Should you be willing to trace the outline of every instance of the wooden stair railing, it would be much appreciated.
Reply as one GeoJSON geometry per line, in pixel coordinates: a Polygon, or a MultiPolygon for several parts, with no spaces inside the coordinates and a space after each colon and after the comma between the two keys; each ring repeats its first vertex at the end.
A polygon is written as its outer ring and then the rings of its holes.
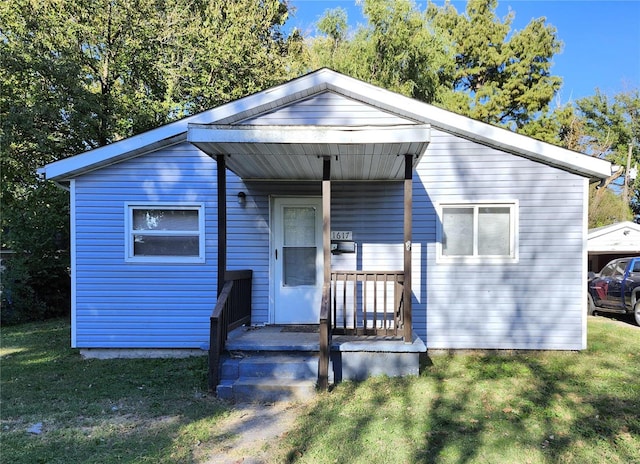
{"type": "Polygon", "coordinates": [[[210,318],[210,332],[208,378],[208,387],[210,392],[214,394],[219,381],[219,371],[220,357],[223,352],[229,332],[245,324],[250,324],[251,316],[252,270],[235,270],[225,272],[225,282],[210,318]]]}

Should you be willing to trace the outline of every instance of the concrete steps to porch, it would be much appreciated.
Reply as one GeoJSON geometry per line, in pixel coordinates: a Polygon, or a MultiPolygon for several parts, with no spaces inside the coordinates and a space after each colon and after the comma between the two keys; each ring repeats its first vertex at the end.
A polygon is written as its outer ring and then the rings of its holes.
{"type": "Polygon", "coordinates": [[[221,381],[217,388],[217,394],[219,398],[235,401],[262,401],[267,402],[305,400],[315,395],[318,369],[318,353],[300,352],[289,352],[255,351],[253,352],[234,352],[224,357],[221,366],[221,381]]]}
{"type": "MultiPolygon", "coordinates": [[[[261,401],[265,402],[302,400],[315,395],[318,373],[319,345],[319,334],[310,332],[285,330],[280,325],[259,327],[241,327],[230,333],[220,365],[220,381],[216,391],[219,398],[235,401],[261,401]]],[[[402,376],[407,375],[419,375],[427,350],[422,340],[415,336],[412,343],[405,343],[401,339],[385,337],[365,337],[333,336],[329,369],[329,385],[345,381],[360,381],[374,375],[402,376]]]]}

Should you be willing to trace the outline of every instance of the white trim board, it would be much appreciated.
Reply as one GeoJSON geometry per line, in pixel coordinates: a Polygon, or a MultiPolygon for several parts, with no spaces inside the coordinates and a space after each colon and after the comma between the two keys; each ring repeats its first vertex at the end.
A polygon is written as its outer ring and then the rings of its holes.
{"type": "Polygon", "coordinates": [[[464,138],[595,180],[604,179],[610,175],[610,162],[565,149],[519,134],[459,115],[355,79],[328,69],[324,68],[283,84],[137,135],[72,157],[49,164],[37,171],[50,180],[63,181],[99,167],[151,151],[185,138],[189,124],[219,124],[226,120],[244,119],[326,90],[332,91],[364,102],[407,118],[412,119],[464,138]]]}

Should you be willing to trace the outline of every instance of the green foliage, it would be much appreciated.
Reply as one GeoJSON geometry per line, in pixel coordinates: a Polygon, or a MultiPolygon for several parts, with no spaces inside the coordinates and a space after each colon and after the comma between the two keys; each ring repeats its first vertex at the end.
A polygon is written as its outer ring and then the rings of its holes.
{"type": "Polygon", "coordinates": [[[624,202],[623,198],[607,188],[596,189],[595,185],[590,186],[589,205],[589,211],[588,228],[595,228],[621,222],[632,220],[633,214],[629,204],[624,202]]]}
{"type": "Polygon", "coordinates": [[[244,96],[285,81],[293,76],[298,67],[291,65],[292,57],[301,52],[301,38],[297,32],[285,37],[281,29],[288,17],[287,4],[280,0],[265,0],[258,2],[251,0],[171,0],[167,15],[167,28],[171,31],[164,36],[162,46],[162,59],[167,85],[167,97],[175,104],[174,111],[175,115],[192,114],[244,96]]]}
{"type": "MultiPolygon", "coordinates": [[[[302,53],[300,35],[284,36],[280,29],[289,14],[286,2],[278,0],[131,0],[17,0],[0,4],[0,133],[2,247],[16,252],[14,262],[2,277],[4,298],[11,296],[11,308],[16,319],[30,318],[36,314],[55,315],[69,304],[57,305],[59,292],[68,294],[68,199],[64,192],[37,178],[36,169],[46,164],[153,128],[180,117],[217,105],[282,82],[298,72],[299,67],[292,65],[288,56],[302,53]]],[[[11,319],[3,306],[3,322],[11,319]]]]}
{"type": "Polygon", "coordinates": [[[551,59],[561,48],[555,29],[542,18],[533,20],[521,31],[511,31],[512,13],[502,21],[496,17],[497,0],[470,0],[464,13],[460,13],[448,2],[440,8],[431,2],[423,13],[412,0],[363,0],[363,13],[369,23],[360,25],[350,38],[344,31],[345,11],[329,10],[317,25],[323,35],[310,41],[310,67],[328,66],[346,74],[483,121],[517,130],[534,121],[539,114],[545,111],[561,84],[561,78],[550,75],[551,59]]]}
{"type": "Polygon", "coordinates": [[[436,33],[448,39],[450,58],[455,64],[451,73],[443,76],[448,85],[447,92],[440,97],[441,104],[446,108],[479,120],[517,130],[531,122],[540,111],[544,111],[561,85],[561,78],[550,75],[551,58],[562,49],[556,35],[556,29],[543,18],[534,19],[521,30],[511,31],[511,24],[514,16],[512,12],[501,21],[496,15],[497,0],[470,0],[467,4],[465,13],[461,14],[448,2],[440,8],[429,2],[426,17],[436,33]]]}
{"type": "MultiPolygon", "coordinates": [[[[611,161],[621,166],[626,165],[629,144],[640,141],[640,91],[636,89],[632,91],[618,93],[610,97],[596,89],[595,95],[577,100],[576,106],[585,123],[585,133],[591,154],[605,156],[611,161]]],[[[635,152],[635,162],[640,161],[639,154],[635,152]]]]}
{"type": "Polygon", "coordinates": [[[534,121],[521,129],[521,133],[586,154],[607,159],[619,168],[605,182],[604,188],[597,190],[592,187],[590,194],[589,217],[589,227],[596,227],[633,219],[634,215],[640,216],[640,178],[630,179],[625,195],[625,177],[627,173],[627,164],[631,170],[640,166],[640,96],[637,90],[622,92],[609,97],[596,89],[596,94],[558,108],[542,115],[534,121]]]}
{"type": "Polygon", "coordinates": [[[581,116],[584,121],[584,136],[588,151],[591,155],[604,157],[619,167],[618,172],[607,182],[619,190],[627,207],[631,207],[636,214],[640,214],[640,179],[631,180],[627,178],[627,166],[632,169],[640,165],[640,91],[636,89],[616,94],[610,97],[596,89],[596,95],[578,100],[576,105],[581,116]]]}
{"type": "Polygon", "coordinates": [[[338,43],[346,38],[348,16],[346,10],[342,8],[337,8],[332,10],[327,10],[322,18],[318,21],[317,26],[318,30],[333,40],[335,47],[338,43]]]}
{"type": "Polygon", "coordinates": [[[438,70],[445,65],[443,46],[437,37],[431,34],[423,17],[412,0],[366,0],[362,3],[363,13],[368,20],[367,25],[360,25],[350,38],[343,32],[342,21],[346,19],[346,13],[336,10],[328,11],[318,24],[320,32],[327,35],[311,39],[309,49],[309,67],[314,68],[326,66],[351,76],[423,101],[433,101],[436,97],[439,87],[438,70]],[[335,35],[333,29],[341,33],[335,35]]]}
{"type": "Polygon", "coordinates": [[[519,133],[553,144],[576,151],[583,152],[586,148],[584,147],[583,128],[583,121],[577,114],[573,105],[568,104],[550,111],[543,113],[518,130],[519,133]]]}
{"type": "Polygon", "coordinates": [[[70,301],[68,201],[66,193],[51,184],[47,183],[22,193],[20,197],[4,196],[2,220],[3,228],[3,247],[11,250],[15,253],[3,263],[1,314],[2,324],[11,324],[68,314],[70,301]]]}

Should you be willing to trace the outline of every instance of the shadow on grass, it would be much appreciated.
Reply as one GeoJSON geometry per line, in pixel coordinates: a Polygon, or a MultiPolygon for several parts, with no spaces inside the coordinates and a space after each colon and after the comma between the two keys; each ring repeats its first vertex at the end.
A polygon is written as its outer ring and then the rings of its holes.
{"type": "Polygon", "coordinates": [[[203,445],[215,435],[216,423],[228,409],[225,404],[206,395],[206,357],[175,359],[142,359],[86,360],[81,358],[77,350],[69,348],[69,325],[65,322],[53,321],[3,330],[3,349],[1,377],[3,462],[21,463],[158,462],[195,462],[200,455],[207,455],[203,445]],[[42,434],[29,433],[28,429],[36,423],[42,424],[42,434]]]}
{"type": "Polygon", "coordinates": [[[584,352],[492,353],[450,354],[431,357],[432,364],[421,377],[400,379],[376,378],[360,383],[347,383],[337,386],[333,392],[322,396],[308,415],[299,421],[299,428],[291,433],[286,442],[288,463],[317,462],[389,462],[414,463],[529,462],[533,463],[598,462],[640,462],[640,388],[637,380],[640,375],[640,343],[635,332],[614,332],[608,327],[590,336],[590,349],[584,352]]]}

